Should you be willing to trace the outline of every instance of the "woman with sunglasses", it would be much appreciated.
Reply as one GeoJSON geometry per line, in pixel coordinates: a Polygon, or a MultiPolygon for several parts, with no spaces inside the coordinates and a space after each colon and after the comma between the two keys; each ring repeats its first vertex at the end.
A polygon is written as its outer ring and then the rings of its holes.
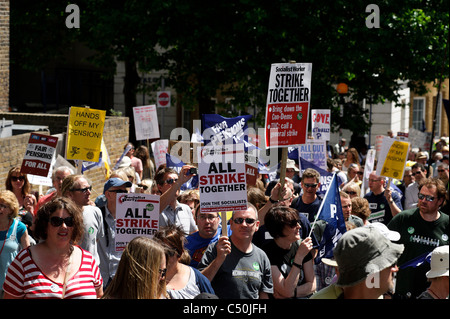
{"type": "Polygon", "coordinates": [[[19,208],[18,202],[15,196],[11,191],[5,190],[0,191],[0,299],[3,294],[2,286],[5,279],[7,269],[22,248],[27,248],[30,244],[26,226],[17,219],[19,208]]]}
{"type": "Polygon", "coordinates": [[[9,170],[5,183],[5,188],[13,192],[18,200],[19,206],[19,215],[22,216],[29,212],[33,215],[35,215],[35,208],[37,204],[37,200],[35,196],[31,192],[31,185],[27,178],[27,174],[20,173],[20,167],[14,167],[9,170]]]}
{"type": "Polygon", "coordinates": [[[57,197],[39,208],[36,219],[34,233],[39,243],[21,251],[10,266],[8,270],[3,288],[5,292],[5,298],[24,299],[36,299],[40,298],[51,299],[91,299],[100,298],[103,294],[103,282],[98,265],[93,256],[75,244],[82,239],[83,229],[82,211],[69,198],[57,197]]]}
{"type": "Polygon", "coordinates": [[[298,213],[295,209],[284,206],[275,206],[265,216],[264,221],[268,232],[273,238],[265,243],[261,248],[266,252],[271,264],[272,277],[274,288],[273,297],[277,299],[294,298],[307,298],[315,292],[316,288],[316,281],[313,264],[313,259],[310,252],[313,247],[311,237],[301,240],[300,236],[300,223],[298,213]]]}

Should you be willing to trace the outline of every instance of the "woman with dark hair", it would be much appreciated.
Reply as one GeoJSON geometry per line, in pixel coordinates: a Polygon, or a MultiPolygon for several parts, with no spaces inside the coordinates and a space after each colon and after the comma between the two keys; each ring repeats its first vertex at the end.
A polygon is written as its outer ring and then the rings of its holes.
{"type": "Polygon", "coordinates": [[[208,279],[196,269],[190,266],[190,256],[188,252],[184,247],[185,243],[185,235],[181,228],[173,225],[161,228],[153,237],[165,246],[166,250],[167,269],[166,278],[166,290],[171,299],[192,299],[201,293],[209,293],[214,294],[214,291],[208,279]]]}
{"type": "Polygon", "coordinates": [[[300,237],[300,223],[298,213],[295,209],[284,206],[275,206],[266,214],[264,219],[267,231],[274,238],[263,244],[262,248],[266,253],[271,263],[271,267],[274,290],[273,297],[278,299],[287,298],[307,298],[316,290],[316,282],[313,265],[313,259],[310,252],[312,248],[312,241],[310,237],[303,240],[300,237]]]}
{"type": "Polygon", "coordinates": [[[69,198],[56,197],[39,209],[35,222],[34,234],[39,243],[21,251],[10,266],[7,273],[4,285],[5,298],[26,299],[44,298],[49,299],[88,299],[100,298],[103,294],[102,280],[97,262],[92,255],[77,245],[83,236],[83,224],[82,211],[69,198]]]}
{"type": "Polygon", "coordinates": [[[35,196],[31,192],[31,185],[28,180],[27,175],[22,173],[20,167],[12,167],[9,171],[5,183],[5,188],[11,191],[15,194],[19,204],[19,215],[25,215],[27,211],[34,215],[35,215],[35,208],[37,204],[37,200],[35,196]]]}

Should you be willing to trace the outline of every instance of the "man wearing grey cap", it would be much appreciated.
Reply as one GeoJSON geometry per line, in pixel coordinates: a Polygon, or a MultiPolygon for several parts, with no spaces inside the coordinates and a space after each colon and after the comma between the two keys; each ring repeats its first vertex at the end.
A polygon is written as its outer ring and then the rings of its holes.
{"type": "Polygon", "coordinates": [[[403,244],[396,244],[392,242],[377,229],[374,227],[359,227],[346,232],[339,240],[333,251],[337,266],[338,279],[335,286],[342,288],[343,292],[337,299],[377,299],[384,294],[393,290],[394,286],[393,277],[393,273],[398,271],[396,264],[404,249],[403,244]]]}
{"type": "Polygon", "coordinates": [[[116,252],[114,243],[115,233],[116,203],[116,197],[118,193],[128,193],[128,188],[132,186],[131,182],[123,180],[119,178],[110,178],[104,185],[104,193],[106,200],[106,205],[99,207],[103,216],[103,220],[104,236],[99,238],[98,245],[98,252],[100,259],[100,270],[103,280],[105,289],[114,276],[118,266],[122,253],[121,251],[116,252]]]}

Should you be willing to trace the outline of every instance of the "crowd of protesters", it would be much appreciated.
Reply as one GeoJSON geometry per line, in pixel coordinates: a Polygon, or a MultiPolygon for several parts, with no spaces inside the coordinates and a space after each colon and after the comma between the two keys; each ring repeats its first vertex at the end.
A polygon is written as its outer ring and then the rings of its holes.
{"type": "Polygon", "coordinates": [[[297,161],[291,160],[287,163],[285,185],[260,175],[255,185],[247,185],[248,206],[246,210],[232,212],[226,230],[222,230],[221,213],[200,213],[198,189],[181,191],[181,186],[193,177],[188,172],[192,166],[186,164],[180,171],[164,166],[156,168],[145,145],[135,149],[133,145],[104,185],[103,194],[91,199],[92,184],[84,175],[77,175],[68,167],[62,166],[52,171],[53,188],[45,195],[32,193],[26,174],[22,174],[19,167],[11,167],[0,195],[0,291],[2,298],[94,298],[117,299],[264,299],[299,299],[384,299],[448,299],[448,262],[449,212],[448,197],[449,177],[448,144],[444,138],[438,141],[432,154],[412,148],[410,152],[403,179],[391,181],[370,171],[367,190],[361,189],[367,147],[348,147],[344,138],[329,148],[328,170],[340,177],[340,198],[347,231],[338,241],[333,251],[334,257],[316,261],[326,222],[316,218],[322,203],[319,172],[310,168],[300,172],[297,161]],[[160,196],[159,230],[153,238],[137,237],[122,251],[116,251],[114,245],[115,236],[116,196],[129,192],[155,194],[160,196]]]}

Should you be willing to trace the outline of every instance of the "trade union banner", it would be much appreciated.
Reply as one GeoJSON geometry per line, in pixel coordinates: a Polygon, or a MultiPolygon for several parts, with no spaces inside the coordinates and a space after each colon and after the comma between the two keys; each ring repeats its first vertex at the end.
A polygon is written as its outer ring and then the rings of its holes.
{"type": "Polygon", "coordinates": [[[67,139],[66,159],[71,160],[80,160],[94,162],[98,162],[101,150],[101,146],[106,113],[104,110],[97,110],[89,108],[79,107],[71,107],[69,111],[69,115],[67,139]]]}
{"type": "Polygon", "coordinates": [[[305,143],[308,131],[309,108],[311,97],[311,83],[312,63],[282,63],[280,64],[272,64],[271,68],[267,98],[265,124],[265,134],[266,148],[279,147],[287,147],[305,143]]]}

